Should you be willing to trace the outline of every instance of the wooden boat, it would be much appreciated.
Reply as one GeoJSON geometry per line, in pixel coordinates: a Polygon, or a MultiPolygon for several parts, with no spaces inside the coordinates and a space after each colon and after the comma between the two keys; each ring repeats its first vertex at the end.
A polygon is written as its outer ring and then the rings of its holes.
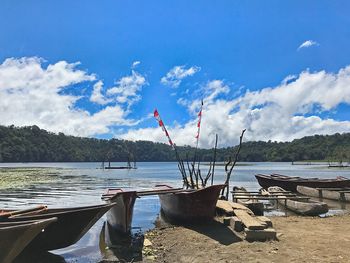
{"type": "Polygon", "coordinates": [[[49,219],[29,221],[17,222],[10,222],[0,223],[0,263],[11,263],[34,238],[44,229],[49,225],[57,220],[57,218],[49,218],[49,219]]]}
{"type": "Polygon", "coordinates": [[[107,221],[110,226],[116,231],[127,234],[131,231],[132,218],[133,214],[133,209],[137,196],[136,191],[125,191],[119,188],[113,189],[108,189],[106,193],[103,195],[102,199],[106,200],[109,204],[113,202],[116,203],[107,213],[107,221]]]}
{"type": "Polygon", "coordinates": [[[297,191],[302,194],[305,195],[313,197],[322,198],[333,200],[335,200],[345,202],[350,202],[350,188],[315,188],[303,186],[297,186],[297,191]]]}
{"type": "Polygon", "coordinates": [[[77,242],[111,207],[113,207],[114,203],[109,204],[104,204],[91,206],[68,208],[52,209],[48,209],[38,213],[21,215],[1,219],[0,222],[21,222],[31,220],[41,220],[56,217],[57,221],[49,225],[44,232],[39,233],[26,248],[33,250],[43,250],[47,251],[67,247],[77,242]]]}
{"type": "MultiPolygon", "coordinates": [[[[164,214],[168,219],[176,221],[186,222],[205,221],[213,219],[215,215],[216,202],[217,202],[220,192],[224,187],[226,185],[213,185],[201,189],[189,190],[185,190],[185,189],[172,193],[159,194],[161,208],[164,214]]],[[[167,185],[157,185],[158,189],[167,189],[171,190],[173,188],[167,185]]]]}
{"type": "Polygon", "coordinates": [[[102,199],[110,203],[116,203],[107,213],[107,222],[111,228],[120,233],[129,235],[131,231],[132,219],[133,213],[133,209],[136,199],[136,198],[149,195],[153,195],[167,193],[182,190],[182,188],[161,189],[139,190],[124,190],[120,188],[108,188],[106,193],[102,195],[102,199]]]}
{"type": "MultiPolygon", "coordinates": [[[[328,211],[328,206],[326,203],[304,199],[296,197],[289,197],[286,195],[280,194],[277,199],[278,203],[284,206],[288,209],[298,214],[309,216],[315,216],[329,212],[328,211]]],[[[269,187],[268,189],[268,193],[272,193],[272,194],[276,192],[280,193],[284,190],[280,187],[275,186],[273,187],[269,187]]]]}
{"type": "Polygon", "coordinates": [[[246,194],[248,194],[247,190],[243,187],[233,187],[232,197],[235,198],[237,198],[237,203],[238,203],[242,204],[247,207],[256,215],[263,215],[264,213],[264,204],[256,199],[248,199],[249,196],[246,194]],[[243,199],[238,197],[247,197],[247,199],[243,199]]]}
{"type": "Polygon", "coordinates": [[[286,190],[290,191],[297,192],[297,186],[300,185],[317,188],[335,188],[350,187],[350,179],[343,177],[338,177],[334,179],[305,178],[275,174],[269,175],[257,174],[255,176],[258,182],[262,187],[266,189],[271,186],[278,186],[286,190]]]}

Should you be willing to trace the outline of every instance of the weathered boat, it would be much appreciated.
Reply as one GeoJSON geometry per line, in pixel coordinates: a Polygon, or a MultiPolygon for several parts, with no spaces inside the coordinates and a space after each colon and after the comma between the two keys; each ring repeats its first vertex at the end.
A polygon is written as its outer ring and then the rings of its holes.
{"type": "Polygon", "coordinates": [[[136,191],[126,191],[122,189],[118,188],[112,188],[107,190],[107,192],[101,198],[109,203],[113,203],[112,202],[116,203],[107,213],[107,221],[111,228],[118,232],[122,233],[129,234],[131,230],[132,219],[133,213],[133,209],[137,196],[136,191]]]}
{"type": "Polygon", "coordinates": [[[113,207],[114,203],[109,204],[105,204],[89,206],[69,208],[49,209],[39,212],[34,212],[31,216],[31,214],[20,215],[1,219],[0,222],[21,222],[31,220],[41,220],[56,217],[57,221],[51,224],[42,232],[37,235],[27,247],[27,249],[36,250],[43,250],[47,251],[67,247],[77,242],[111,207],[113,207]]]}
{"type": "Polygon", "coordinates": [[[57,220],[57,218],[49,218],[49,219],[29,221],[17,222],[6,222],[0,223],[0,263],[11,263],[34,238],[44,229],[49,225],[57,220]]]}
{"type": "Polygon", "coordinates": [[[237,203],[239,203],[247,207],[256,215],[263,215],[264,213],[264,204],[258,200],[256,199],[251,199],[247,198],[249,197],[247,190],[243,187],[235,187],[237,186],[233,187],[232,195],[233,199],[236,198],[237,203]]]}
{"type": "Polygon", "coordinates": [[[285,190],[282,188],[277,186],[273,186],[268,188],[268,193],[273,193],[271,194],[278,192],[279,194],[278,199],[277,197],[277,202],[282,205],[286,208],[298,214],[309,216],[316,216],[322,214],[324,214],[328,212],[328,206],[326,203],[304,199],[296,197],[290,197],[286,195],[280,194],[285,190]]]}
{"type": "Polygon", "coordinates": [[[335,200],[345,202],[350,202],[350,188],[315,188],[303,186],[297,186],[297,191],[302,194],[305,195],[313,197],[329,199],[331,200],[335,200]]]}
{"type": "Polygon", "coordinates": [[[116,203],[107,213],[107,222],[111,228],[121,234],[125,234],[129,235],[131,231],[133,213],[133,209],[136,199],[136,198],[149,195],[154,195],[167,193],[179,191],[183,189],[181,188],[162,189],[136,190],[126,190],[119,188],[108,188],[106,193],[102,195],[102,199],[109,203],[116,203]]]}
{"type": "MultiPolygon", "coordinates": [[[[220,192],[224,187],[226,185],[214,185],[199,189],[192,189],[188,190],[184,189],[173,193],[167,193],[159,194],[161,208],[164,214],[168,219],[176,221],[184,222],[207,221],[212,219],[215,215],[216,202],[217,202],[220,192]]],[[[158,185],[157,187],[160,189],[174,189],[167,185],[158,185]]]]}
{"type": "Polygon", "coordinates": [[[286,190],[290,191],[297,192],[297,186],[299,185],[311,187],[316,188],[337,188],[350,187],[350,179],[340,176],[333,179],[306,178],[291,176],[282,175],[276,174],[267,175],[261,174],[256,174],[255,176],[258,182],[262,187],[266,189],[271,186],[278,186],[286,190]]]}

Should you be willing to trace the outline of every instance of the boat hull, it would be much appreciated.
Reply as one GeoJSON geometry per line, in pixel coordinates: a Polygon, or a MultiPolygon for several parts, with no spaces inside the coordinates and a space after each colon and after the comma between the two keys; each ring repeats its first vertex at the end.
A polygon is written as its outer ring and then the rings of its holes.
{"type": "Polygon", "coordinates": [[[297,191],[302,194],[305,195],[318,198],[323,198],[327,199],[340,201],[345,202],[350,202],[350,190],[346,190],[349,192],[343,192],[335,190],[330,190],[319,188],[318,189],[310,187],[302,186],[297,186],[297,191]]]}
{"type": "Polygon", "coordinates": [[[116,203],[107,213],[107,221],[110,226],[116,231],[123,234],[129,234],[131,231],[132,220],[133,214],[133,209],[137,195],[136,196],[136,191],[125,191],[120,190],[120,192],[115,194],[114,196],[107,200],[107,202],[112,202],[116,203]]]}
{"type": "MultiPolygon", "coordinates": [[[[322,214],[324,214],[328,212],[328,206],[326,203],[314,201],[308,200],[310,201],[303,201],[297,200],[292,197],[289,197],[291,198],[277,200],[279,204],[280,204],[286,208],[298,214],[308,216],[316,216],[322,214]]],[[[269,187],[268,190],[269,193],[277,192],[282,193],[283,189],[279,187],[269,187]]],[[[287,197],[282,195],[281,193],[280,197],[287,197]]]]}
{"type": "Polygon", "coordinates": [[[297,192],[297,186],[299,185],[311,187],[316,188],[335,188],[350,187],[350,179],[345,178],[335,179],[319,179],[315,178],[311,179],[295,177],[285,176],[281,176],[263,175],[257,174],[255,176],[260,186],[266,189],[272,186],[279,186],[285,190],[290,191],[297,192]]]}
{"type": "Polygon", "coordinates": [[[15,222],[0,223],[0,262],[5,263],[11,263],[34,238],[44,229],[50,224],[57,220],[57,218],[49,218],[49,219],[33,221],[15,222]]]}
{"type": "Polygon", "coordinates": [[[205,221],[212,220],[215,215],[216,202],[217,202],[220,192],[225,185],[214,185],[205,188],[191,191],[187,191],[172,193],[160,194],[159,197],[162,211],[167,218],[174,221],[186,222],[190,222],[205,221]]]}
{"type": "Polygon", "coordinates": [[[37,235],[27,247],[26,249],[46,251],[67,247],[75,243],[99,220],[114,204],[105,204],[101,205],[73,208],[49,209],[39,214],[15,217],[6,219],[6,222],[18,222],[30,220],[39,220],[56,217],[57,221],[51,224],[42,232],[37,235]]]}

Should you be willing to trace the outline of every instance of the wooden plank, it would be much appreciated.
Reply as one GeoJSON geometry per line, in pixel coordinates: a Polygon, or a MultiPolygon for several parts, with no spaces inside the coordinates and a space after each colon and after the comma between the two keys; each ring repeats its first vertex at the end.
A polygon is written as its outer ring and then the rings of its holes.
{"type": "MultiPolygon", "coordinates": [[[[255,197],[263,197],[267,195],[265,194],[247,194],[241,193],[243,194],[239,193],[233,193],[233,196],[237,196],[250,197],[248,196],[255,197]]],[[[292,196],[290,197],[298,196],[297,194],[287,193],[288,194],[276,193],[272,193],[268,195],[271,196],[292,196]]]]}
{"type": "Polygon", "coordinates": [[[255,200],[282,200],[289,199],[300,200],[298,201],[304,200],[306,201],[310,199],[310,197],[301,197],[295,196],[297,197],[292,197],[284,196],[286,197],[280,196],[263,196],[259,197],[235,197],[232,199],[237,199],[250,200],[248,199],[255,200]]]}
{"type": "MultiPolygon", "coordinates": [[[[240,193],[245,194],[243,193],[252,194],[259,194],[262,192],[260,191],[232,191],[230,192],[236,194],[240,193]]],[[[288,193],[295,194],[290,191],[277,191],[273,193],[288,193]]]]}
{"type": "Polygon", "coordinates": [[[234,212],[235,214],[249,230],[262,230],[266,228],[267,226],[267,225],[261,222],[247,213],[246,211],[238,209],[237,208],[234,212]]]}
{"type": "MultiPolygon", "coordinates": [[[[171,193],[182,192],[189,192],[194,190],[192,189],[174,188],[165,188],[163,189],[153,189],[149,190],[135,191],[137,196],[144,196],[155,195],[171,193]]],[[[112,193],[114,192],[107,193],[102,195],[102,198],[105,199],[111,198],[117,194],[121,194],[124,192],[129,192],[132,190],[126,190],[128,191],[123,191],[112,193]]],[[[108,189],[111,190],[123,190],[118,188],[117,188],[115,189],[108,189]]]]}
{"type": "Polygon", "coordinates": [[[233,207],[230,205],[229,201],[223,200],[218,200],[216,204],[216,208],[223,211],[228,215],[232,215],[234,211],[233,207]]]}
{"type": "Polygon", "coordinates": [[[255,230],[245,229],[246,239],[248,241],[262,241],[271,240],[275,240],[277,236],[276,230],[272,228],[266,228],[268,229],[260,230],[255,230]]]}
{"type": "Polygon", "coordinates": [[[238,217],[234,216],[232,218],[231,216],[230,224],[231,228],[235,231],[240,232],[244,230],[244,227],[242,222],[238,217]]]}
{"type": "Polygon", "coordinates": [[[151,190],[137,191],[136,195],[137,194],[139,196],[144,196],[155,195],[171,193],[182,192],[190,192],[194,190],[192,189],[174,188],[170,188],[172,189],[157,189],[151,190]]]}
{"type": "Polygon", "coordinates": [[[267,227],[271,227],[273,226],[272,221],[268,218],[264,216],[257,216],[256,218],[260,221],[265,223],[267,226],[267,227]]]}

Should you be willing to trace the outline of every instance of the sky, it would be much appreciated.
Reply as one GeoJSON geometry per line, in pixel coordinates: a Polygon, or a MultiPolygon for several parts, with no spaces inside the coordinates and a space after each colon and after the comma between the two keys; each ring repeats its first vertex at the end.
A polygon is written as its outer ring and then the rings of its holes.
{"type": "Polygon", "coordinates": [[[157,109],[173,141],[179,145],[195,145],[196,141],[198,114],[203,99],[201,130],[199,145],[206,148],[214,146],[215,134],[219,134],[219,148],[237,144],[241,130],[247,129],[244,140],[287,141],[315,134],[330,134],[350,132],[350,28],[350,1],[224,1],[171,1],[167,0],[101,1],[38,1],[0,0],[0,125],[30,126],[35,125],[52,132],[87,137],[168,142],[153,116],[153,111],[157,109]]]}

